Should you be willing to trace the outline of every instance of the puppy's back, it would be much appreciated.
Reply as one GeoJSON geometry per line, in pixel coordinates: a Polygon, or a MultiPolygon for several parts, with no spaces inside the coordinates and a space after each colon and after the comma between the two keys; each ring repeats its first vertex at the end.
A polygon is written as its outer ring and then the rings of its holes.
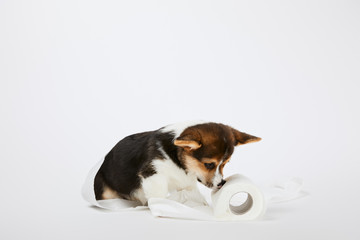
{"type": "Polygon", "coordinates": [[[138,175],[141,169],[149,162],[151,154],[154,150],[150,139],[154,138],[155,132],[151,131],[152,132],[145,132],[132,135],[126,137],[117,143],[113,148],[106,156],[103,163],[95,177],[94,184],[94,188],[96,199],[99,200],[104,199],[103,196],[105,189],[110,189],[116,192],[120,196],[126,198],[130,195],[130,193],[140,186],[140,179],[138,175]]]}

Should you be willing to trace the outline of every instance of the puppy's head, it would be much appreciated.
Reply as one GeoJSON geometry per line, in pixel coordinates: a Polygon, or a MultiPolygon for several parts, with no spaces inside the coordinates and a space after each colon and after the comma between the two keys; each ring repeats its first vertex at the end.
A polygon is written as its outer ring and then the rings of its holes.
{"type": "Polygon", "coordinates": [[[246,144],[252,142],[256,142],[262,139],[242,132],[241,132],[226,125],[215,123],[205,123],[186,128],[179,137],[174,140],[174,144],[180,148],[179,155],[180,158],[184,164],[187,172],[195,175],[201,183],[210,188],[215,189],[220,188],[225,182],[223,179],[223,169],[226,163],[229,162],[235,146],[246,144]]]}

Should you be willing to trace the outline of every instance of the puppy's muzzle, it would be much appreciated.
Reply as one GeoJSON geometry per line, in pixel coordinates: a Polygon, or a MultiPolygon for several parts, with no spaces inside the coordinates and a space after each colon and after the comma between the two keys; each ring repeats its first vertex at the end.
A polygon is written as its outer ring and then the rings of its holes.
{"type": "Polygon", "coordinates": [[[221,181],[217,186],[219,189],[227,182],[223,179],[221,181]]]}

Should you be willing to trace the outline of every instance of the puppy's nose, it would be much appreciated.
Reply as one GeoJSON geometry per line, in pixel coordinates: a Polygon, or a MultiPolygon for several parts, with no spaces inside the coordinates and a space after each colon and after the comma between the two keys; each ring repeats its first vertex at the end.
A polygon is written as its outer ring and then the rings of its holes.
{"type": "Polygon", "coordinates": [[[223,178],[222,181],[217,185],[219,188],[223,186],[226,182],[223,178]]]}

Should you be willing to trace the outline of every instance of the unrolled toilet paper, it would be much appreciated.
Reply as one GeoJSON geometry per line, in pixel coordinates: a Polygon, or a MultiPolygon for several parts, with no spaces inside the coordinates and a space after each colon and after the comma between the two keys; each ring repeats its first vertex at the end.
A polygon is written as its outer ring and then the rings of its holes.
{"type": "Polygon", "coordinates": [[[82,194],[85,200],[94,205],[106,209],[115,211],[124,210],[132,210],[148,208],[154,216],[159,216],[173,218],[204,220],[227,221],[231,221],[252,220],[261,218],[266,210],[266,204],[264,196],[261,190],[247,178],[243,175],[237,174],[228,177],[225,184],[221,189],[212,192],[211,197],[212,202],[208,206],[204,206],[202,201],[197,204],[192,200],[191,204],[186,203],[186,191],[172,193],[168,199],[153,198],[148,200],[148,206],[142,206],[137,202],[121,199],[114,199],[97,201],[95,198],[93,184],[95,176],[103,161],[100,161],[89,173],[82,189],[82,194]],[[248,197],[240,204],[232,203],[235,197],[240,193],[248,197]],[[181,195],[181,203],[179,202],[181,195]]]}

